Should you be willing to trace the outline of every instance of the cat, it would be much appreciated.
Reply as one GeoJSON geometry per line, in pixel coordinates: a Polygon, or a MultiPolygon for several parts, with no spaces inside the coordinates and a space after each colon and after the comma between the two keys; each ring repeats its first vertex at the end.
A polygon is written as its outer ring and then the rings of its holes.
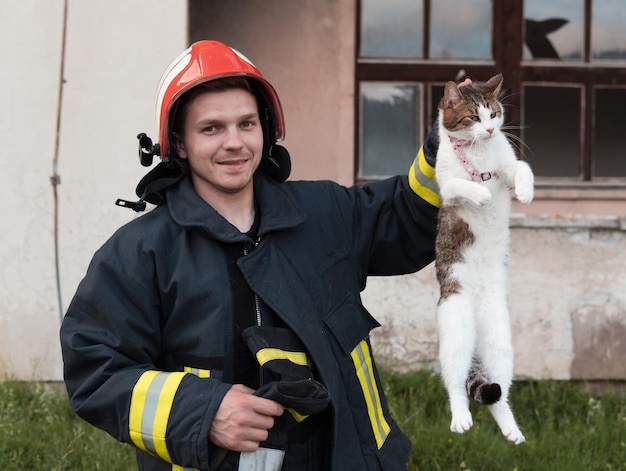
{"type": "Polygon", "coordinates": [[[507,299],[507,263],[509,244],[509,220],[512,188],[519,202],[529,204],[534,196],[534,176],[528,164],[518,159],[512,146],[503,131],[503,107],[499,99],[503,81],[502,75],[498,74],[487,81],[459,87],[453,82],[447,82],[439,107],[438,127],[440,139],[436,163],[436,176],[442,201],[438,219],[435,266],[440,288],[437,316],[441,373],[448,395],[452,418],[450,430],[457,433],[467,432],[473,424],[468,395],[488,407],[506,439],[516,445],[526,440],[517,424],[508,402],[508,393],[513,379],[513,351],[507,299]]]}

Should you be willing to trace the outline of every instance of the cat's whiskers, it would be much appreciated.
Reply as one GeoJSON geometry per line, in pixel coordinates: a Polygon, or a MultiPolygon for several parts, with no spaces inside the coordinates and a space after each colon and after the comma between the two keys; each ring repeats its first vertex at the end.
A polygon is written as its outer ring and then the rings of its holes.
{"type": "Polygon", "coordinates": [[[523,156],[526,154],[526,150],[532,154],[534,154],[532,150],[520,137],[513,133],[504,129],[515,129],[515,127],[504,127],[500,129],[504,135],[509,139],[510,143],[514,146],[521,156],[523,156]]]}

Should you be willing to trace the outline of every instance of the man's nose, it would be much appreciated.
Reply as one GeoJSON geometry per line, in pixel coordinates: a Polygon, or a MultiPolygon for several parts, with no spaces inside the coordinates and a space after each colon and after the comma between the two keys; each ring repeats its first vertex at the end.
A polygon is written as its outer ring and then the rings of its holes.
{"type": "Polygon", "coordinates": [[[227,148],[239,148],[243,147],[243,142],[239,128],[233,126],[226,129],[225,135],[224,146],[227,148]]]}

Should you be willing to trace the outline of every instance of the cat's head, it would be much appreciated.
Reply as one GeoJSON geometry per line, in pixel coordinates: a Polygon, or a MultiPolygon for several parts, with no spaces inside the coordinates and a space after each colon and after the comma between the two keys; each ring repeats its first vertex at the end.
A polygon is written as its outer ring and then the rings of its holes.
{"type": "Polygon", "coordinates": [[[503,76],[499,74],[484,82],[474,82],[469,86],[460,87],[452,81],[447,83],[444,89],[444,95],[439,105],[441,123],[447,134],[454,138],[474,142],[487,139],[499,132],[503,122],[503,108],[498,98],[502,86],[503,76]]]}

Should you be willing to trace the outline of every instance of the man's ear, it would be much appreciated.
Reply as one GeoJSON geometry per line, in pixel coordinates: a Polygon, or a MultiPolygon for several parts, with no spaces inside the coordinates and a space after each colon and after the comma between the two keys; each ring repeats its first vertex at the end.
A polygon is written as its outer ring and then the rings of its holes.
{"type": "Polygon", "coordinates": [[[185,160],[188,156],[186,152],[182,137],[177,133],[173,133],[173,143],[174,149],[179,157],[185,160]]]}

